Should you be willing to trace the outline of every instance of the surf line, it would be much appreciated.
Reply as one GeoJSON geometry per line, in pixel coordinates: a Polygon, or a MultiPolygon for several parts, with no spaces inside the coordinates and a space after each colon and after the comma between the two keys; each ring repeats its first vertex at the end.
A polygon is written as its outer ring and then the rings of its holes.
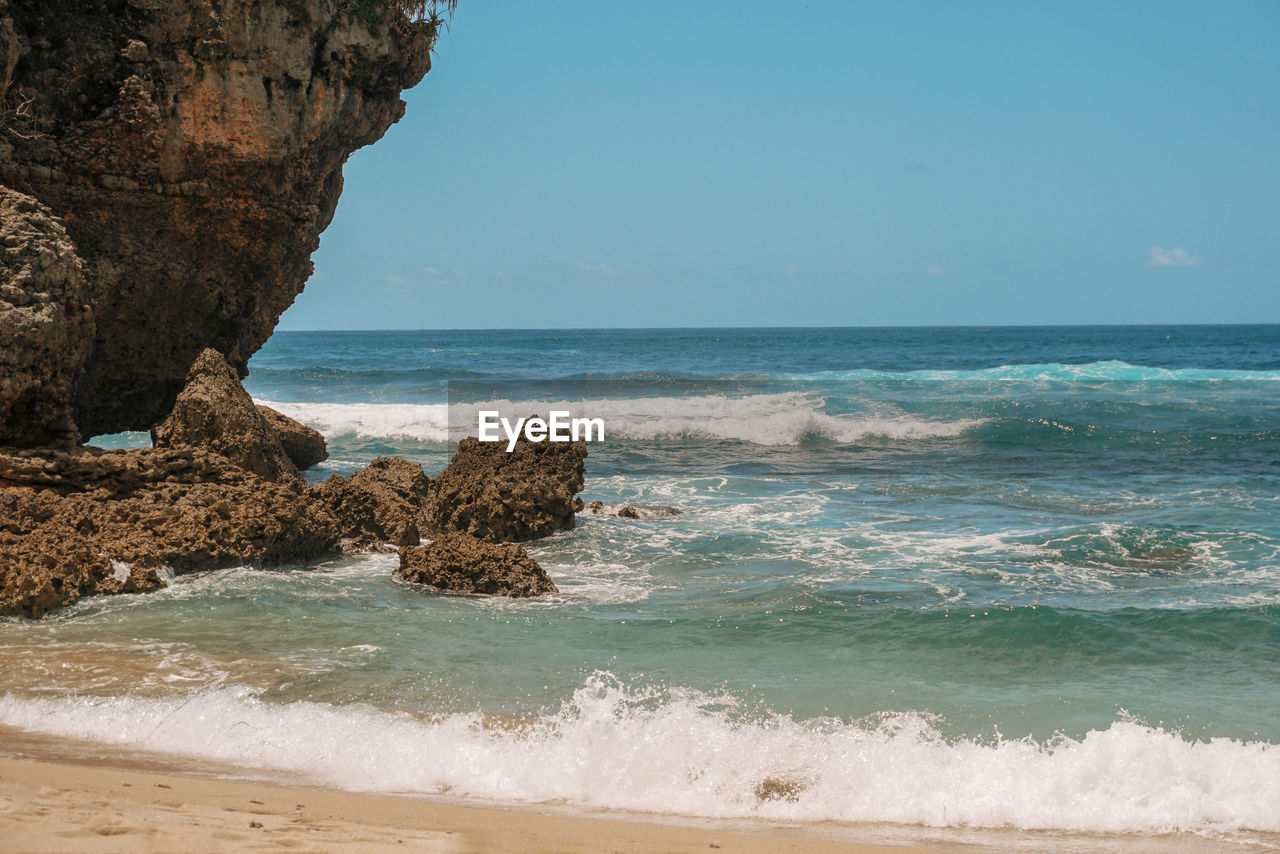
{"type": "Polygon", "coordinates": [[[514,425],[497,410],[479,410],[477,439],[482,442],[503,441],[498,431],[500,427],[507,441],[506,452],[513,452],[522,432],[528,441],[536,443],[542,442],[603,441],[605,436],[605,426],[602,418],[571,418],[568,410],[551,410],[547,421],[538,416],[516,419],[514,425]]]}

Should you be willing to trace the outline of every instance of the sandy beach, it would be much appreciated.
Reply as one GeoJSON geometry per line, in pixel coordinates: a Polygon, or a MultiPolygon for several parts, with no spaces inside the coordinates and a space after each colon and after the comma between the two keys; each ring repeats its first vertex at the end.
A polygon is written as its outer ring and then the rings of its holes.
{"type": "Polygon", "coordinates": [[[522,809],[498,809],[438,804],[412,799],[295,788],[39,761],[0,759],[0,833],[6,851],[18,854],[29,852],[233,852],[251,850],[291,850],[317,852],[698,852],[717,850],[743,854],[793,852],[862,854],[944,850],[856,844],[810,837],[787,831],[747,833],[609,819],[563,816],[522,809]]]}

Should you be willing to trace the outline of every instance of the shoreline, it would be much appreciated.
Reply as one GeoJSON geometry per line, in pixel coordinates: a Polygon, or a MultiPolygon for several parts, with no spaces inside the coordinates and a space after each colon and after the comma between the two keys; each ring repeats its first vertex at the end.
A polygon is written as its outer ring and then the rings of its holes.
{"type": "Polygon", "coordinates": [[[699,852],[716,849],[747,854],[814,852],[821,854],[937,854],[960,849],[856,843],[819,837],[800,828],[771,828],[748,832],[717,827],[682,826],[628,818],[563,815],[529,806],[509,808],[438,803],[429,800],[170,774],[93,764],[67,764],[47,760],[0,758],[0,834],[11,852],[124,852],[176,850],[233,851],[263,847],[286,847],[309,851],[550,852],[699,852]]]}
{"type": "Polygon", "coordinates": [[[667,852],[677,854],[718,850],[755,854],[954,854],[979,851],[1076,852],[1175,854],[1267,851],[1278,840],[1209,838],[1185,835],[1100,835],[1001,828],[967,828],[703,818],[675,815],[584,810],[561,804],[494,803],[442,796],[358,792],[322,787],[306,781],[172,755],[140,753],[96,742],[38,734],[0,725],[0,836],[13,854],[157,851],[241,851],[250,848],[291,848],[313,852],[565,852],[667,852]]]}

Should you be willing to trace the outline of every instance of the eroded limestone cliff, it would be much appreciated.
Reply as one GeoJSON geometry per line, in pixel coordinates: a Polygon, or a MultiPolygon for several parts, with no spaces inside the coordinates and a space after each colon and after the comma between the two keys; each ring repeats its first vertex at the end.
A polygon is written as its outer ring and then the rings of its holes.
{"type": "MultiPolygon", "coordinates": [[[[62,365],[39,365],[53,381],[15,382],[9,399],[0,391],[3,444],[43,447],[107,432],[148,429],[166,416],[196,355],[209,346],[223,353],[243,377],[248,357],[267,340],[280,316],[303,288],[321,232],[331,220],[342,185],[342,166],[349,153],[378,139],[404,113],[400,93],[425,75],[438,22],[410,19],[427,4],[388,0],[0,0],[0,183],[41,203],[64,228],[84,269],[57,273],[90,311],[59,320],[69,344],[62,365]]],[[[16,293],[10,305],[40,298],[16,293]]]]}

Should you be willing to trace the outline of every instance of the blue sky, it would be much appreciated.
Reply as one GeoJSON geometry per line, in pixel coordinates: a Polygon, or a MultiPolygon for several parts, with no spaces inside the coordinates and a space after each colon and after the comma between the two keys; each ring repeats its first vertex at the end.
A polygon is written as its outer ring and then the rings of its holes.
{"type": "Polygon", "coordinates": [[[429,75],[406,96],[407,116],[380,142],[351,156],[339,208],[315,258],[316,273],[281,324],[285,329],[1233,322],[1280,322],[1280,2],[1123,3],[585,2],[532,3],[462,0],[429,75]]]}

